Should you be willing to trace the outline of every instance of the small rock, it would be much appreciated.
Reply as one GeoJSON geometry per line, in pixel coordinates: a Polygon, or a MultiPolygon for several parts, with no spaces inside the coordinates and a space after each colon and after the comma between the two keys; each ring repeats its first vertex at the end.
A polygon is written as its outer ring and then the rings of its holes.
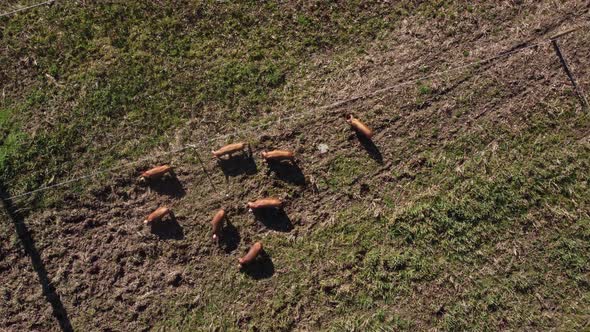
{"type": "Polygon", "coordinates": [[[330,147],[326,144],[323,143],[318,145],[318,149],[320,153],[320,154],[324,154],[328,152],[329,148],[330,147]]]}

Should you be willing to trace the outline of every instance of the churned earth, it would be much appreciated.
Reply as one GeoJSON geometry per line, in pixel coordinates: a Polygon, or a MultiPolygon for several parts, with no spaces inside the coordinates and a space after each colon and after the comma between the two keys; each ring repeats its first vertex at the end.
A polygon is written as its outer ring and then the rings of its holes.
{"type": "MultiPolygon", "coordinates": [[[[590,6],[582,1],[487,1],[475,3],[459,1],[223,2],[195,1],[60,1],[0,20],[0,180],[7,197],[121,165],[127,165],[60,187],[13,199],[13,208],[3,209],[0,227],[0,328],[7,330],[247,330],[583,330],[590,325],[590,118],[564,72],[548,38],[576,26],[581,28],[558,41],[586,97],[590,99],[590,6]],[[284,210],[253,215],[245,202],[270,195],[285,200],[284,210]],[[210,151],[236,141],[249,142],[250,149],[227,161],[216,161],[210,151]],[[293,150],[297,158],[294,164],[268,165],[259,153],[276,148],[293,150]],[[159,181],[143,183],[138,178],[142,171],[159,164],[172,164],[175,173],[159,181]],[[240,271],[237,261],[255,241],[262,241],[266,252],[254,265],[240,271]],[[220,207],[228,214],[220,246],[211,241],[210,220],[220,207]],[[356,136],[344,119],[352,113],[375,131],[372,142],[356,136]],[[144,217],[161,205],[169,206],[175,214],[152,227],[143,224],[144,217]]],[[[31,2],[10,1],[0,6],[3,12],[31,2]]]]}

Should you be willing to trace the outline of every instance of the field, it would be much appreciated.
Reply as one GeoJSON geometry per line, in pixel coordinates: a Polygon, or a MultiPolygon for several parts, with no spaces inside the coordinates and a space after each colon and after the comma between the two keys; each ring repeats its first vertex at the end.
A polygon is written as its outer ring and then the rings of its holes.
{"type": "MultiPolygon", "coordinates": [[[[580,27],[558,41],[586,98],[590,97],[590,4],[581,0],[459,1],[198,1],[194,0],[60,1],[0,18],[0,193],[5,202],[0,215],[0,330],[160,331],[235,330],[371,331],[424,330],[590,330],[590,117],[560,63],[548,38],[571,28],[580,27]],[[285,201],[284,211],[253,216],[246,207],[247,202],[272,195],[285,201]],[[210,151],[237,141],[248,142],[252,153],[219,163],[210,151]],[[298,158],[294,165],[268,166],[259,153],[271,149],[292,149],[298,158]],[[175,175],[150,185],[137,180],[142,171],[160,164],[172,164],[175,175]],[[254,265],[240,271],[237,261],[256,240],[264,243],[265,255],[254,265]],[[229,212],[220,246],[211,241],[210,220],[220,207],[229,212]],[[171,207],[175,218],[148,228],[141,220],[162,204],[171,207]],[[376,132],[371,142],[358,137],[344,119],[352,113],[376,132]],[[55,184],[55,188],[9,199],[22,193],[55,184]]],[[[0,14],[36,2],[7,0],[0,3],[0,14]]]]}

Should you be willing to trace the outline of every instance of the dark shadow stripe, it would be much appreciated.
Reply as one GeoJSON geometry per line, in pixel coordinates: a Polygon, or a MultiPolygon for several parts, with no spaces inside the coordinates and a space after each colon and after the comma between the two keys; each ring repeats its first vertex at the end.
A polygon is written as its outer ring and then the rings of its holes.
{"type": "Polygon", "coordinates": [[[44,264],[27,227],[24,221],[24,217],[16,209],[4,184],[0,182],[0,198],[5,209],[15,228],[17,234],[26,254],[30,257],[33,267],[36,272],[46,300],[51,304],[53,311],[53,315],[58,322],[62,331],[73,331],[71,324],[66,311],[60,298],[50,281],[44,264]]]}

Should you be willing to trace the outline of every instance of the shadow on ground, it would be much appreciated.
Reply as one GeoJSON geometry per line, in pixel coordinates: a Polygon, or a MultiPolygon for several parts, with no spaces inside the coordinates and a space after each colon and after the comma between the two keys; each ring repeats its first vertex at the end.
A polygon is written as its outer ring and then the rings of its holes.
{"type": "Polygon", "coordinates": [[[13,204],[7,189],[4,185],[4,183],[0,183],[0,198],[6,211],[14,226],[19,239],[28,257],[30,257],[32,265],[37,275],[42,288],[42,293],[51,306],[53,315],[57,321],[62,331],[73,331],[73,329],[66,310],[62,302],[60,297],[52,283],[41,257],[29,230],[24,221],[24,217],[19,213],[13,204]]]}
{"type": "Polygon", "coordinates": [[[362,135],[357,132],[356,136],[362,146],[373,160],[380,164],[383,164],[383,158],[382,153],[381,153],[379,148],[376,146],[372,140],[362,135]]]}
{"type": "Polygon", "coordinates": [[[186,192],[182,184],[174,173],[172,173],[169,175],[157,180],[155,180],[149,183],[149,187],[156,192],[161,195],[165,195],[176,198],[180,198],[185,196],[186,192]]]}
{"type": "Polygon", "coordinates": [[[232,177],[242,175],[242,174],[251,175],[255,174],[257,171],[257,166],[253,158],[251,153],[245,153],[245,152],[226,159],[217,159],[217,163],[218,163],[223,172],[226,177],[232,177]]]}
{"type": "Polygon", "coordinates": [[[275,161],[268,161],[269,173],[274,173],[280,180],[291,183],[296,185],[303,186],[306,184],[305,176],[299,166],[293,161],[281,161],[283,162],[275,161]]]}
{"type": "Polygon", "coordinates": [[[157,236],[163,240],[180,240],[184,239],[184,232],[177,219],[172,212],[169,217],[151,224],[151,233],[157,236]]]}
{"type": "Polygon", "coordinates": [[[227,253],[232,252],[237,249],[241,239],[240,235],[238,231],[234,225],[227,219],[221,233],[221,238],[219,244],[222,249],[227,253]]]}
{"type": "Polygon", "coordinates": [[[254,215],[256,220],[262,223],[266,228],[277,231],[282,232],[288,232],[292,230],[293,226],[292,222],[289,217],[283,209],[268,208],[266,209],[258,209],[254,211],[254,215]]]}
{"type": "Polygon", "coordinates": [[[275,271],[274,264],[270,256],[264,251],[253,261],[253,262],[247,265],[242,267],[240,271],[246,274],[250,277],[256,280],[271,278],[275,271]]]}

